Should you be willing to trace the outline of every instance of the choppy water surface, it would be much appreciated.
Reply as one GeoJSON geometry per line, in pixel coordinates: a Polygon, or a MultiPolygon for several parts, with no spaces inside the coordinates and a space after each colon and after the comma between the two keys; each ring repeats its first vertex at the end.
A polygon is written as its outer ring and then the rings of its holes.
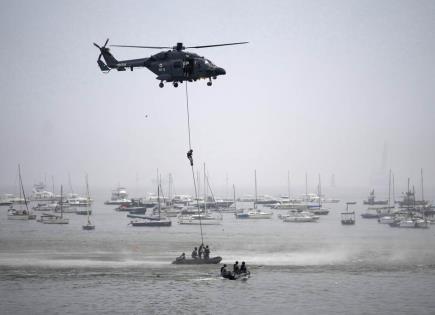
{"type": "Polygon", "coordinates": [[[284,223],[278,219],[250,221],[236,220],[232,214],[225,214],[222,226],[205,226],[205,243],[211,246],[213,255],[222,256],[225,263],[245,260],[253,273],[253,277],[246,282],[222,280],[218,276],[219,266],[176,266],[169,263],[184,250],[188,255],[193,247],[199,245],[199,226],[179,226],[174,220],[172,228],[136,228],[126,225],[129,221],[123,213],[114,212],[112,206],[104,206],[101,201],[95,201],[94,210],[95,231],[81,231],[85,217],[69,213],[70,225],[45,225],[35,222],[7,221],[5,207],[0,208],[0,299],[2,314],[164,314],[168,313],[235,314],[263,314],[273,312],[277,314],[435,314],[435,251],[434,246],[435,226],[427,230],[413,229],[394,229],[371,220],[358,219],[356,226],[341,226],[339,216],[343,204],[331,205],[333,211],[316,223],[284,223]]]}

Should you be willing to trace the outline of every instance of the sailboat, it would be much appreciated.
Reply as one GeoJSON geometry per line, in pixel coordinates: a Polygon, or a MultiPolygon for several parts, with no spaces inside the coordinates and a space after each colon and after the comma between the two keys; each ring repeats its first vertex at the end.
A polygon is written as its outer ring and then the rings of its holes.
{"type": "Polygon", "coordinates": [[[168,219],[166,217],[162,217],[161,214],[160,192],[160,183],[158,183],[158,216],[154,218],[155,217],[149,218],[138,218],[130,222],[131,226],[135,226],[160,227],[167,227],[171,226],[172,222],[168,219]]]}
{"type": "Polygon", "coordinates": [[[62,200],[63,196],[63,187],[61,184],[61,191],[59,207],[60,207],[60,216],[56,215],[49,214],[45,214],[41,215],[40,222],[44,223],[45,224],[69,224],[69,219],[63,217],[63,204],[62,200]]]}
{"type": "Polygon", "coordinates": [[[95,225],[92,224],[90,220],[90,211],[91,213],[90,207],[91,201],[88,182],[88,177],[86,174],[86,182],[87,200],[86,206],[87,214],[87,223],[84,225],[82,227],[83,230],[93,230],[95,229],[95,225]]]}
{"type": "Polygon", "coordinates": [[[309,211],[311,212],[315,215],[325,215],[329,214],[329,210],[325,208],[322,207],[322,199],[321,184],[321,180],[320,175],[319,173],[318,194],[318,206],[317,208],[313,208],[309,211]]]}
{"type": "Polygon", "coordinates": [[[238,219],[270,219],[274,213],[270,212],[266,212],[262,211],[259,209],[257,209],[257,181],[256,170],[254,171],[255,183],[255,195],[254,208],[248,209],[243,209],[235,212],[235,217],[238,219]]]}
{"type": "Polygon", "coordinates": [[[208,177],[206,176],[205,163],[204,166],[204,212],[195,214],[183,215],[178,216],[178,223],[184,225],[200,225],[198,224],[207,225],[220,225],[223,219],[222,213],[217,214],[214,215],[208,212],[207,207],[208,198],[207,194],[209,189],[210,189],[212,196],[213,203],[216,204],[215,199],[212,192],[208,181],[208,177]]]}
{"type": "Polygon", "coordinates": [[[22,181],[20,165],[18,165],[19,180],[20,200],[21,198],[21,193],[22,191],[23,195],[25,206],[26,209],[15,209],[12,204],[8,210],[8,220],[31,220],[36,219],[36,215],[35,214],[31,214],[28,208],[28,205],[25,194],[22,181]]]}

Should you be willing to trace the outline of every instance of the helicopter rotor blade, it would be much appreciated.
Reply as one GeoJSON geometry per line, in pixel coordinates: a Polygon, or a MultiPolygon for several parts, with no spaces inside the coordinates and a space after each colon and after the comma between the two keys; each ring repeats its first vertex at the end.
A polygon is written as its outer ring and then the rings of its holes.
{"type": "Polygon", "coordinates": [[[109,39],[108,37],[104,45],[102,46],[105,47],[106,47],[107,44],[109,40],[109,39]]]}
{"type": "Polygon", "coordinates": [[[94,46],[101,50],[101,47],[95,43],[93,43],[94,46]]]}
{"type": "Polygon", "coordinates": [[[171,48],[173,47],[161,46],[139,46],[123,45],[110,45],[111,47],[115,47],[132,48],[139,48],[156,49],[162,49],[171,48]]]}
{"type": "Polygon", "coordinates": [[[237,42],[235,43],[230,43],[220,44],[210,45],[194,46],[190,46],[185,48],[204,48],[215,47],[224,46],[235,45],[246,44],[250,42],[237,42]]]}

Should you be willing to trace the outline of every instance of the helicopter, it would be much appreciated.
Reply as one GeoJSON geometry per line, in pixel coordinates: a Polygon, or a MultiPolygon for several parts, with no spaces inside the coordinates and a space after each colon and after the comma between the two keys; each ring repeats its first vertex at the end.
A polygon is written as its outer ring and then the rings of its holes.
{"type": "Polygon", "coordinates": [[[172,82],[174,87],[178,87],[179,83],[196,81],[200,79],[208,79],[207,85],[212,86],[212,78],[216,80],[218,76],[227,74],[224,69],[215,65],[209,60],[195,53],[185,51],[186,48],[196,48],[194,49],[224,46],[246,44],[249,42],[243,42],[185,47],[182,43],[177,43],[174,47],[150,46],[109,45],[113,47],[142,48],[155,49],[171,49],[167,51],[162,51],[150,56],[149,58],[144,58],[118,61],[111,53],[107,45],[110,39],[107,39],[104,45],[100,46],[95,43],[92,43],[100,50],[100,54],[97,60],[97,64],[103,73],[107,73],[113,69],[120,71],[126,71],[127,68],[133,71],[134,68],[145,67],[157,75],[156,79],[160,80],[159,87],[164,88],[164,82],[172,82]],[[104,61],[100,60],[103,56],[104,61]]]}

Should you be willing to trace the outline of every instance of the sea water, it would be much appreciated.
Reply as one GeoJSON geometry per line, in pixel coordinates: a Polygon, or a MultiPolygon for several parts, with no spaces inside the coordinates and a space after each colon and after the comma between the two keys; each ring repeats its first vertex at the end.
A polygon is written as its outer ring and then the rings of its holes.
{"type": "Polygon", "coordinates": [[[236,261],[245,261],[253,276],[247,281],[232,281],[219,278],[220,265],[192,266],[171,265],[171,261],[183,251],[189,256],[194,246],[200,246],[200,226],[178,225],[174,217],[172,227],[131,227],[125,213],[113,211],[115,206],[108,206],[98,199],[94,202],[92,220],[96,227],[95,231],[83,231],[81,226],[86,223],[86,216],[67,214],[71,222],[67,225],[47,225],[32,221],[7,221],[7,207],[0,207],[0,314],[268,314],[435,314],[435,248],[434,243],[435,225],[428,229],[399,229],[358,217],[364,208],[356,204],[357,220],[355,226],[341,226],[340,213],[346,208],[343,203],[327,205],[331,208],[329,215],[321,217],[318,223],[283,223],[276,215],[287,211],[277,210],[271,220],[236,220],[233,214],[224,214],[222,225],[203,226],[204,243],[211,247],[211,256],[221,256],[229,268],[236,261]]]}

